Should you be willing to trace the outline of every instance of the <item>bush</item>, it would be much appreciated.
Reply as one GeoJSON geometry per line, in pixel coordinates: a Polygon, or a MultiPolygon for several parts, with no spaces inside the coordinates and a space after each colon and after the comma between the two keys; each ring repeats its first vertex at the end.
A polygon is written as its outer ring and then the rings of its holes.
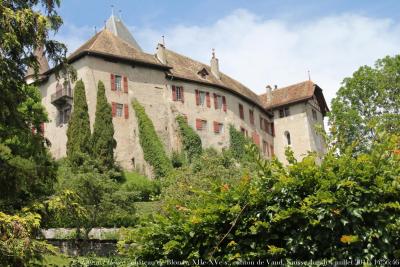
{"type": "Polygon", "coordinates": [[[120,251],[141,260],[173,259],[177,260],[210,259],[232,263],[243,261],[272,260],[282,260],[284,265],[294,259],[303,261],[312,260],[325,260],[329,262],[348,259],[368,260],[373,263],[378,259],[394,259],[400,257],[400,206],[399,202],[400,190],[399,137],[389,137],[381,136],[371,147],[371,153],[354,156],[350,147],[345,153],[336,156],[331,150],[320,165],[316,164],[316,157],[311,154],[299,162],[290,159],[291,165],[284,167],[276,161],[264,161],[253,144],[249,149],[258,167],[253,173],[233,170],[243,178],[227,180],[215,179],[213,173],[217,171],[229,173],[229,168],[223,171],[218,159],[214,157],[204,161],[204,167],[194,173],[188,169],[181,170],[166,190],[164,212],[125,236],[125,242],[120,243],[120,251]],[[122,246],[128,243],[132,245],[125,250],[122,246]]]}
{"type": "Polygon", "coordinates": [[[179,128],[179,132],[180,134],[183,147],[183,150],[189,162],[192,162],[193,159],[201,155],[202,151],[202,143],[200,137],[187,123],[184,117],[179,115],[176,119],[178,123],[179,128]]]}
{"type": "Polygon", "coordinates": [[[125,191],[136,194],[135,201],[148,201],[160,194],[160,189],[159,182],[150,179],[135,172],[125,172],[126,181],[122,186],[125,191]]]}
{"type": "Polygon", "coordinates": [[[156,177],[165,177],[172,168],[171,160],[168,158],[162,143],[157,134],[155,130],[152,122],[146,113],[142,105],[136,100],[132,101],[132,106],[135,111],[136,116],[138,120],[139,134],[140,143],[143,150],[144,155],[144,159],[152,166],[156,177]]]}

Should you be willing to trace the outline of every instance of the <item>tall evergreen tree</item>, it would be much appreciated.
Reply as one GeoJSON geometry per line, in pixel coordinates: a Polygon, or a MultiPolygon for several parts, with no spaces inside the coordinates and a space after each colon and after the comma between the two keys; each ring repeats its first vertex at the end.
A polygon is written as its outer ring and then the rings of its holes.
{"type": "Polygon", "coordinates": [[[97,159],[101,164],[103,166],[107,168],[112,168],[114,165],[114,158],[113,151],[116,146],[116,142],[114,138],[114,131],[112,119],[112,110],[110,105],[107,101],[105,93],[105,88],[103,82],[99,81],[98,85],[97,98],[96,110],[94,127],[93,134],[91,140],[91,148],[93,157],[97,159]]]}
{"type": "Polygon", "coordinates": [[[87,102],[86,100],[85,89],[83,81],[80,80],[76,82],[74,90],[74,108],[69,122],[69,126],[67,132],[67,156],[70,161],[74,164],[78,165],[82,164],[84,159],[85,155],[89,154],[90,150],[90,144],[89,144],[91,136],[90,125],[87,102]]]}

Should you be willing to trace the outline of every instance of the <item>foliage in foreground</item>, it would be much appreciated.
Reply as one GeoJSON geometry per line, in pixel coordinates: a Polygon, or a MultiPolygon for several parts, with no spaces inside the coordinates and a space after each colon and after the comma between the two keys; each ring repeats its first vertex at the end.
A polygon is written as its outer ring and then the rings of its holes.
{"type": "Polygon", "coordinates": [[[136,221],[134,202],[138,199],[138,192],[128,190],[119,182],[115,179],[120,175],[112,170],[106,172],[100,171],[94,167],[99,165],[98,162],[85,161],[84,165],[79,167],[71,166],[68,160],[64,160],[60,164],[58,175],[57,193],[39,208],[43,214],[43,223],[45,228],[60,227],[77,227],[85,230],[84,234],[86,234],[94,227],[111,227],[130,226],[135,225],[136,221]]]}
{"type": "Polygon", "coordinates": [[[218,160],[203,158],[203,164],[207,166],[200,176],[202,180],[197,183],[192,178],[199,170],[181,169],[172,174],[173,180],[166,191],[166,203],[162,214],[158,214],[138,228],[130,231],[125,237],[125,241],[120,243],[120,251],[141,260],[173,259],[177,260],[206,259],[216,259],[232,263],[243,260],[274,259],[323,260],[395,258],[400,257],[400,202],[400,169],[398,147],[399,137],[380,136],[378,141],[371,146],[370,153],[363,153],[354,158],[350,148],[339,156],[330,151],[319,166],[312,154],[297,162],[289,151],[288,155],[289,167],[284,167],[276,161],[268,162],[259,157],[254,146],[250,149],[258,165],[255,171],[242,174],[241,179],[215,179],[214,172],[228,172],[235,166],[221,164],[222,158],[218,160]],[[131,244],[129,248],[125,248],[124,244],[131,244]]]}
{"type": "Polygon", "coordinates": [[[2,266],[33,266],[34,262],[41,261],[42,257],[45,253],[52,254],[56,253],[56,249],[44,241],[41,241],[34,239],[35,233],[39,230],[41,218],[39,214],[28,212],[17,215],[10,215],[0,212],[0,233],[1,237],[0,242],[0,262],[2,266]]]}
{"type": "Polygon", "coordinates": [[[156,177],[165,177],[172,168],[171,162],[166,153],[163,145],[155,130],[154,126],[151,120],[146,113],[144,107],[136,100],[132,101],[132,106],[135,111],[136,116],[138,121],[139,135],[140,143],[143,150],[144,155],[144,159],[152,166],[156,177]]]}

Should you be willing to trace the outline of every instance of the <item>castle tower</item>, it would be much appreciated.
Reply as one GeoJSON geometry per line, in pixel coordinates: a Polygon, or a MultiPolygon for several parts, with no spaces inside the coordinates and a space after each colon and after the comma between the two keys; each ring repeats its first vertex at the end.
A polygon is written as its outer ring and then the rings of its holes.
{"type": "Polygon", "coordinates": [[[106,22],[106,29],[110,31],[116,36],[120,38],[138,50],[142,52],[143,51],[141,47],[138,44],[128,29],[123,23],[120,17],[116,16],[112,11],[112,14],[108,20],[106,22]]]}

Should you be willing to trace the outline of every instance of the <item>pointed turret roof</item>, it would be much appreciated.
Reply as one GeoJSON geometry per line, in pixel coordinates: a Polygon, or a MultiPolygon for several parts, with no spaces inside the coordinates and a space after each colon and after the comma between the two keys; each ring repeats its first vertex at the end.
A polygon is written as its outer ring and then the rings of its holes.
{"type": "MultiPolygon", "coordinates": [[[[36,58],[38,62],[39,66],[38,75],[40,75],[44,73],[49,70],[49,66],[48,61],[45,55],[43,46],[39,46],[34,52],[34,55],[36,58]]],[[[29,67],[27,71],[26,77],[35,75],[34,74],[34,69],[31,67],[29,67]]]]}
{"type": "Polygon", "coordinates": [[[117,36],[122,39],[129,44],[140,51],[143,51],[134,38],[130,32],[119,17],[112,14],[106,23],[106,29],[113,33],[116,37],[117,36]]]}

